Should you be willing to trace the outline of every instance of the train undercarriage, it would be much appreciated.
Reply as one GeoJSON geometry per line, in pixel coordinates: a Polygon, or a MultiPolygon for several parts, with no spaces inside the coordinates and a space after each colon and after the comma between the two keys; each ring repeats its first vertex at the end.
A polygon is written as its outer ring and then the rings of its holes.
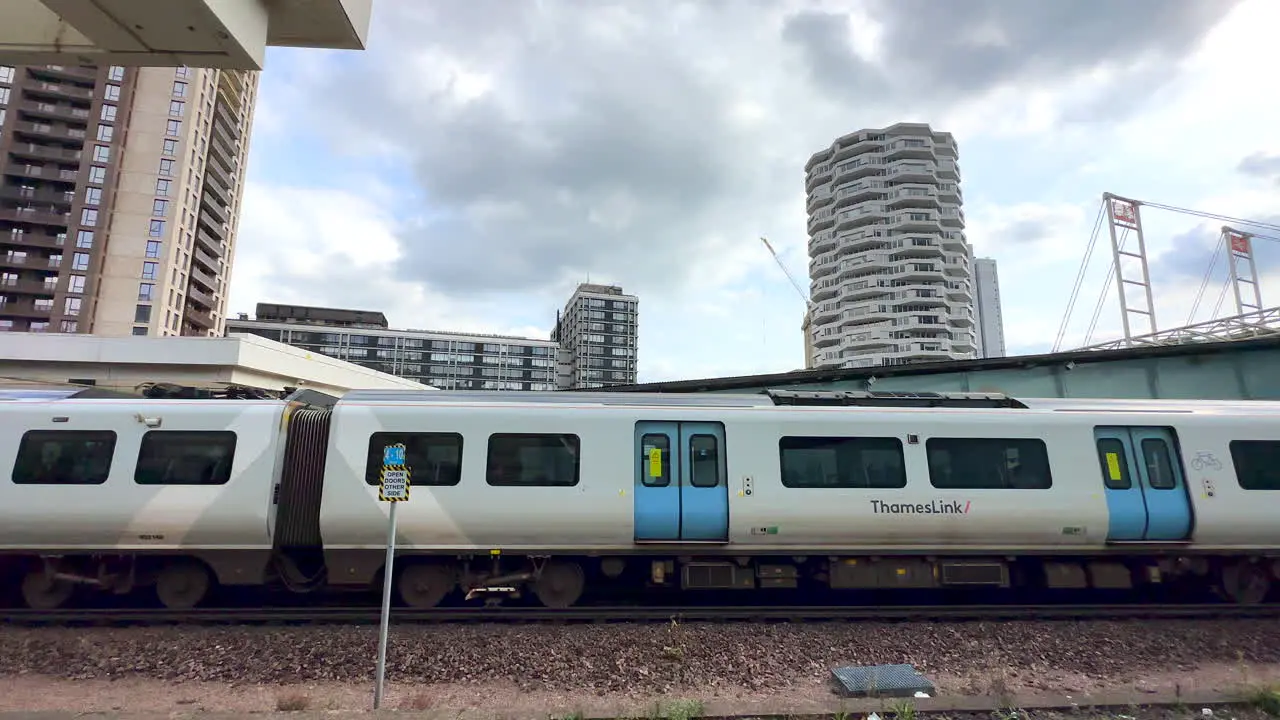
{"type": "MultiPolygon", "coordinates": [[[[1192,554],[1147,556],[1121,555],[1087,557],[817,556],[627,556],[493,555],[398,555],[393,583],[397,603],[413,608],[433,608],[447,601],[493,605],[529,598],[548,608],[568,608],[597,590],[634,597],[654,593],[813,591],[823,593],[850,591],[978,589],[996,592],[1027,590],[1129,590],[1180,583],[1192,588],[1210,589],[1231,602],[1250,605],[1265,602],[1280,579],[1280,558],[1258,555],[1234,556],[1192,554]]],[[[206,602],[219,584],[243,588],[280,584],[293,594],[322,594],[327,590],[382,589],[381,567],[366,567],[363,572],[335,573],[334,565],[324,569],[327,578],[301,579],[294,563],[282,568],[268,552],[228,560],[226,554],[200,557],[144,554],[0,556],[0,579],[19,603],[33,609],[51,610],[67,606],[79,595],[137,596],[149,594],[167,609],[189,609],[206,602]]]]}

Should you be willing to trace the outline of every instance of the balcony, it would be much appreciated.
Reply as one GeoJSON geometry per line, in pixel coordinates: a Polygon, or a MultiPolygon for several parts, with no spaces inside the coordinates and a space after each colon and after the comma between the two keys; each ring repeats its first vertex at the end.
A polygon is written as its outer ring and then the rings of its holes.
{"type": "Polygon", "coordinates": [[[27,70],[34,78],[49,77],[57,79],[66,79],[95,81],[98,74],[98,68],[93,66],[45,65],[30,65],[27,70]]]}
{"type": "Polygon", "coordinates": [[[14,185],[0,186],[0,199],[16,200],[26,202],[35,202],[69,206],[74,202],[74,193],[47,189],[35,189],[14,185]]]}
{"type": "MultiPolygon", "coordinates": [[[[189,269],[189,277],[197,286],[202,287],[209,293],[215,292],[218,287],[217,278],[213,273],[204,271],[198,264],[193,263],[189,269]]],[[[209,266],[216,267],[216,260],[205,254],[205,258],[200,258],[202,264],[209,266]]],[[[196,256],[203,254],[197,249],[196,256]]]]}
{"type": "Polygon", "coordinates": [[[18,317],[23,318],[46,319],[52,314],[53,307],[42,304],[38,307],[33,299],[25,298],[14,298],[0,304],[0,317],[18,317]]]}
{"type": "Polygon", "coordinates": [[[60,234],[52,234],[29,232],[20,233],[0,232],[0,243],[4,244],[17,245],[21,247],[54,249],[64,247],[66,243],[66,237],[60,234]]]}
{"type": "Polygon", "coordinates": [[[24,113],[44,117],[65,120],[87,121],[90,114],[89,109],[74,107],[70,105],[35,102],[24,102],[17,107],[24,113]]]}
{"type": "MultiPolygon", "coordinates": [[[[216,325],[210,313],[198,310],[188,305],[184,311],[184,321],[194,326],[199,329],[206,331],[214,329],[216,325]]],[[[192,334],[205,334],[197,332],[192,334]]],[[[187,334],[184,330],[184,334],[187,334]]]]}
{"type": "Polygon", "coordinates": [[[33,135],[42,139],[47,137],[76,140],[84,140],[88,133],[83,129],[75,128],[65,125],[52,125],[47,123],[25,122],[17,122],[14,126],[16,135],[33,135]]]}
{"type": "Polygon", "coordinates": [[[25,208],[11,208],[0,207],[0,220],[41,225],[51,225],[65,227],[69,225],[70,213],[60,213],[32,210],[25,208]]]}
{"type": "Polygon", "coordinates": [[[32,143],[15,143],[9,147],[9,151],[13,156],[55,161],[79,162],[83,152],[51,145],[32,143]]]}
{"type": "MultiPolygon", "coordinates": [[[[44,280],[8,278],[0,278],[0,293],[11,294],[15,293],[32,294],[46,296],[53,296],[57,282],[48,282],[44,280]]],[[[56,281],[56,276],[51,276],[56,281]]]]}
{"type": "Polygon", "coordinates": [[[187,298],[189,303],[194,303],[198,309],[202,309],[209,312],[217,306],[212,295],[201,291],[192,287],[188,287],[187,298]]]}
{"type": "Polygon", "coordinates": [[[208,231],[203,225],[198,225],[195,238],[196,257],[211,270],[215,270],[219,267],[217,260],[222,257],[221,241],[208,231]]]}
{"type": "Polygon", "coordinates": [[[91,101],[93,97],[93,90],[69,83],[57,83],[40,81],[27,85],[26,89],[29,94],[49,95],[58,98],[67,98],[85,101],[91,101]]]}

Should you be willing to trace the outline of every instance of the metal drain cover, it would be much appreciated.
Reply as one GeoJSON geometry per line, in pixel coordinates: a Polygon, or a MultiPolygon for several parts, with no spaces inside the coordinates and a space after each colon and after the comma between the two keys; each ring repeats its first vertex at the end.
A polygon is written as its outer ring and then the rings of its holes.
{"type": "Polygon", "coordinates": [[[848,697],[864,696],[910,697],[919,691],[933,695],[934,684],[910,664],[896,664],[895,665],[851,666],[835,668],[832,672],[840,693],[848,697]]]}

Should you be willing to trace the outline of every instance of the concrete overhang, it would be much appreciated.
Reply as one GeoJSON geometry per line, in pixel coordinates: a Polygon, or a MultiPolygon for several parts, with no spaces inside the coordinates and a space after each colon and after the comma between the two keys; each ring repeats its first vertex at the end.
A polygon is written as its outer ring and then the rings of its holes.
{"type": "Polygon", "coordinates": [[[243,70],[262,70],[267,46],[363,50],[367,39],[373,0],[0,0],[0,64],[81,64],[139,66],[185,66],[243,70]]]}

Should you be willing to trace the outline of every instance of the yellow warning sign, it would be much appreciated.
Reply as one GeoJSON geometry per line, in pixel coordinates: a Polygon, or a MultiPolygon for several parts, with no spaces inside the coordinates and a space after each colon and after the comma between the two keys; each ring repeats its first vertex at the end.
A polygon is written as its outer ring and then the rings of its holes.
{"type": "Polygon", "coordinates": [[[1122,476],[1119,457],[1117,453],[1111,452],[1107,452],[1106,457],[1110,480],[1117,481],[1122,480],[1122,476]]]}
{"type": "Polygon", "coordinates": [[[654,447],[649,450],[649,476],[657,478],[662,476],[662,452],[661,448],[654,447]]]}

